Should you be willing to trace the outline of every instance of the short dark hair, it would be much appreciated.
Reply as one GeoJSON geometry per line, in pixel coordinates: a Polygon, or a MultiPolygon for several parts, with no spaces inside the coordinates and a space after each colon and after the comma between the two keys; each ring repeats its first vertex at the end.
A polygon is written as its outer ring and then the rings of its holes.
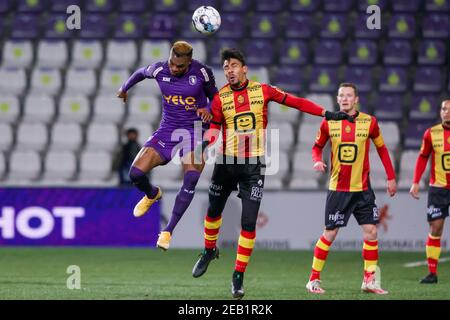
{"type": "Polygon", "coordinates": [[[350,87],[354,89],[355,95],[356,96],[358,96],[358,91],[356,85],[352,83],[348,83],[349,82],[345,83],[341,83],[339,87],[340,88],[346,87],[350,87]]]}
{"type": "Polygon", "coordinates": [[[130,128],[125,131],[126,135],[130,134],[134,134],[138,135],[138,130],[135,128],[130,128]]]}
{"type": "Polygon", "coordinates": [[[223,65],[224,61],[230,60],[232,58],[239,60],[242,64],[244,67],[246,64],[245,59],[243,53],[239,50],[235,48],[226,48],[221,51],[221,61],[223,65]]]}

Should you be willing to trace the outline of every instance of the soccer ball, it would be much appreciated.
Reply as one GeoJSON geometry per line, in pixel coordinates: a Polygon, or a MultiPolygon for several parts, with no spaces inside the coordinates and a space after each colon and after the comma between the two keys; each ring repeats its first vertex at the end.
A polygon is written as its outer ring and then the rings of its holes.
{"type": "Polygon", "coordinates": [[[215,33],[219,28],[221,24],[221,18],[219,12],[214,8],[210,6],[201,6],[194,11],[192,18],[192,22],[195,29],[199,32],[206,35],[211,35],[215,33]]]}

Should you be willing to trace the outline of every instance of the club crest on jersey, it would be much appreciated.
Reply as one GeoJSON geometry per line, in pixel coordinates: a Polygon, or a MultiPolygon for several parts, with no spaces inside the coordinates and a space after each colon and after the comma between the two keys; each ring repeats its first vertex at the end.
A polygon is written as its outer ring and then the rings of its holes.
{"type": "Polygon", "coordinates": [[[241,95],[239,95],[238,98],[238,103],[242,104],[244,101],[245,100],[243,96],[241,95]]]}
{"type": "Polygon", "coordinates": [[[345,132],[348,133],[352,132],[351,131],[351,128],[348,124],[345,128],[345,132]]]}
{"type": "Polygon", "coordinates": [[[189,75],[189,84],[191,85],[195,85],[197,83],[197,79],[195,75],[191,75],[190,77],[189,75]]]}

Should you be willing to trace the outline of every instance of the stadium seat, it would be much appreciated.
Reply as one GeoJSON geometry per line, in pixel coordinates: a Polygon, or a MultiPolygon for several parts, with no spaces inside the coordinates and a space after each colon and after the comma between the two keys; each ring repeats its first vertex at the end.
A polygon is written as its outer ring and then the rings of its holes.
{"type": "Polygon", "coordinates": [[[34,93],[34,92],[42,94],[42,93],[47,94],[54,96],[60,92],[62,82],[61,77],[60,71],[58,69],[44,68],[35,68],[32,73],[31,80],[31,92],[34,93]]]}
{"type": "Polygon", "coordinates": [[[40,175],[42,166],[41,163],[41,159],[38,153],[35,151],[28,150],[24,151],[15,150],[10,154],[9,163],[9,171],[8,180],[13,184],[27,183],[35,179],[40,175]]]}
{"type": "Polygon", "coordinates": [[[281,66],[276,69],[271,81],[273,85],[278,87],[283,90],[287,91],[291,93],[299,93],[303,87],[303,75],[297,68],[290,66],[281,66]]]}
{"type": "Polygon", "coordinates": [[[0,152],[0,181],[2,180],[6,172],[6,162],[4,154],[0,152]]]}
{"type": "MultiPolygon", "coordinates": [[[[399,182],[398,184],[399,188],[405,188],[409,189],[411,186],[413,178],[416,163],[419,152],[419,148],[415,150],[408,150],[404,151],[401,155],[399,174],[399,182]]],[[[422,179],[420,185],[423,186],[424,179],[422,179]]]]}
{"type": "MultiPolygon", "coordinates": [[[[334,103],[336,94],[334,93],[330,95],[331,94],[322,94],[312,93],[314,94],[309,94],[305,96],[305,98],[310,100],[326,109],[326,110],[333,111],[334,109],[334,103]]],[[[309,123],[317,125],[317,129],[318,128],[323,118],[303,113],[302,118],[302,123],[309,123]]]]}
{"type": "Polygon", "coordinates": [[[19,95],[23,94],[24,88],[25,90],[27,80],[26,79],[26,74],[24,69],[14,68],[0,68],[0,94],[9,95],[19,95]]]}
{"type": "Polygon", "coordinates": [[[68,57],[68,51],[66,42],[61,40],[55,41],[41,40],[38,45],[37,54],[37,59],[36,66],[43,68],[61,68],[67,65],[68,57]]]}
{"type": "Polygon", "coordinates": [[[74,153],[69,151],[51,151],[46,154],[44,162],[44,170],[43,177],[44,181],[59,181],[63,183],[72,178],[73,178],[76,172],[77,164],[76,158],[74,153]]]}
{"type": "Polygon", "coordinates": [[[238,40],[242,39],[242,33],[245,34],[247,29],[246,22],[244,15],[237,13],[224,13],[221,17],[221,28],[217,31],[216,36],[221,39],[234,39],[238,40]]]}
{"type": "Polygon", "coordinates": [[[387,147],[390,152],[396,152],[396,151],[400,144],[400,133],[398,124],[396,122],[378,121],[379,126],[385,143],[387,147]]]}
{"type": "Polygon", "coordinates": [[[436,14],[432,13],[434,14],[429,14],[424,16],[422,24],[423,24],[422,30],[424,38],[433,39],[438,39],[447,40],[450,35],[450,17],[446,14],[438,13],[440,14],[436,14]]]}
{"type": "Polygon", "coordinates": [[[288,40],[283,42],[282,47],[281,45],[278,53],[281,65],[287,65],[291,66],[304,65],[308,63],[309,59],[309,47],[305,41],[297,40],[288,40]]]}
{"type": "Polygon", "coordinates": [[[43,12],[46,8],[47,2],[43,0],[37,0],[33,1],[25,0],[18,0],[17,8],[17,12],[22,13],[38,14],[43,12]]]}
{"type": "MultiPolygon", "coordinates": [[[[311,151],[297,151],[294,155],[293,162],[293,166],[292,179],[290,185],[290,189],[314,189],[318,188],[318,180],[321,174],[313,170],[313,163],[311,151]]],[[[311,147],[313,143],[311,140],[311,147]]]]}
{"type": "Polygon", "coordinates": [[[358,39],[352,43],[349,47],[349,64],[354,65],[376,65],[378,58],[377,46],[376,42],[368,40],[358,40],[358,39]]]}
{"type": "Polygon", "coordinates": [[[1,2],[0,3],[0,12],[1,14],[5,14],[9,12],[11,10],[12,6],[12,0],[5,0],[1,2]]]}
{"type": "Polygon", "coordinates": [[[96,80],[96,75],[94,70],[87,68],[72,67],[72,68],[67,69],[65,82],[66,86],[65,88],[66,92],[72,95],[90,95],[94,93],[97,87],[96,80]]]}
{"type": "Polygon", "coordinates": [[[421,145],[424,132],[430,127],[436,124],[436,122],[431,120],[410,120],[407,125],[406,129],[404,132],[404,149],[410,149],[419,150],[421,145]]]}
{"type": "Polygon", "coordinates": [[[10,147],[11,147],[14,140],[13,135],[13,130],[10,124],[6,123],[0,123],[0,151],[9,151],[10,147]]]}
{"type": "MultiPolygon", "coordinates": [[[[212,45],[208,46],[209,48],[209,64],[211,67],[215,67],[222,68],[221,54],[220,54],[222,49],[227,48],[239,47],[239,45],[237,41],[233,39],[221,39],[213,42],[212,45]]],[[[223,70],[219,71],[223,73],[223,70]]]]}
{"type": "Polygon", "coordinates": [[[49,124],[53,119],[56,112],[54,99],[50,96],[45,94],[30,94],[25,97],[24,104],[24,111],[22,121],[33,122],[40,122],[45,124],[49,124]]]}
{"type": "Polygon", "coordinates": [[[113,160],[111,156],[108,152],[100,151],[89,151],[91,150],[82,152],[79,160],[80,168],[78,176],[78,183],[82,185],[84,183],[88,185],[95,181],[104,181],[111,175],[112,163],[113,160]]]}
{"type": "Polygon", "coordinates": [[[47,17],[44,29],[44,37],[49,40],[68,40],[72,38],[76,32],[72,30],[67,29],[66,24],[67,15],[66,13],[67,5],[65,10],[64,8],[64,13],[53,14],[47,17]]]}
{"type": "Polygon", "coordinates": [[[450,10],[450,1],[448,0],[443,0],[439,1],[426,1],[425,3],[425,7],[426,11],[431,12],[449,12],[450,10]]]}
{"type": "Polygon", "coordinates": [[[394,93],[381,93],[376,95],[373,104],[374,108],[373,112],[377,119],[381,121],[396,121],[398,122],[402,120],[404,116],[404,106],[403,95],[394,93]]]}
{"type": "Polygon", "coordinates": [[[419,11],[422,1],[423,0],[396,0],[392,2],[392,10],[397,13],[399,12],[416,13],[419,11]]]}
{"type": "Polygon", "coordinates": [[[354,0],[336,0],[332,1],[325,1],[323,2],[324,6],[324,10],[330,12],[347,12],[351,11],[353,6],[354,0]]]}
{"type": "MultiPolygon", "coordinates": [[[[128,121],[124,124],[122,132],[123,131],[124,133],[127,129],[134,128],[139,131],[138,132],[138,143],[140,144],[141,148],[150,137],[153,133],[155,131],[152,125],[148,122],[136,122],[128,121]]],[[[122,142],[125,143],[124,139],[122,142]]]]}
{"type": "Polygon", "coordinates": [[[123,68],[110,68],[106,67],[102,69],[100,77],[100,94],[115,94],[123,83],[127,80],[130,75],[128,70],[123,68]]]}
{"type": "MultiPolygon", "coordinates": [[[[273,13],[263,13],[253,16],[250,22],[250,25],[253,26],[250,30],[250,37],[253,39],[261,38],[266,39],[273,39],[277,37],[278,31],[278,20],[275,14],[273,13]]],[[[280,3],[277,1],[271,1],[271,3],[280,3]]],[[[259,5],[260,1],[257,2],[259,5]]]]}
{"type": "Polygon", "coordinates": [[[379,90],[382,92],[398,93],[402,93],[406,91],[409,86],[406,74],[406,68],[391,67],[387,67],[382,70],[382,72],[380,77],[379,90]]]}
{"type": "Polygon", "coordinates": [[[396,39],[413,39],[416,35],[416,25],[414,16],[410,14],[394,14],[390,20],[388,31],[389,38],[396,39]]]}
{"type": "Polygon", "coordinates": [[[222,87],[226,84],[227,84],[227,81],[225,77],[224,72],[221,66],[216,67],[212,68],[212,71],[215,77],[216,86],[220,89],[222,87]]]}
{"type": "MultiPolygon", "coordinates": [[[[207,54],[205,42],[202,40],[194,40],[190,41],[191,46],[192,44],[193,50],[193,58],[203,63],[206,63],[207,59],[207,54]]],[[[168,52],[166,55],[168,56],[168,52]]]]}
{"type": "Polygon", "coordinates": [[[300,14],[291,14],[287,19],[287,25],[291,26],[288,28],[286,28],[285,35],[286,38],[307,39],[310,39],[315,32],[315,30],[312,17],[310,15],[300,14]]]}
{"type": "MultiPolygon", "coordinates": [[[[270,84],[268,72],[267,68],[263,66],[257,67],[250,66],[249,69],[249,73],[248,71],[247,77],[249,80],[267,84],[270,84]]],[[[223,71],[222,69],[222,73],[223,75],[223,71]]]]}
{"type": "Polygon", "coordinates": [[[133,15],[128,14],[122,15],[117,17],[115,23],[115,29],[113,35],[114,39],[125,40],[138,40],[142,39],[143,34],[144,30],[140,17],[137,15],[133,15]]]}
{"type": "Polygon", "coordinates": [[[11,95],[3,94],[1,95],[0,96],[0,123],[15,123],[17,120],[20,114],[20,110],[19,99],[16,97],[11,95]]]}
{"type": "Polygon", "coordinates": [[[361,67],[352,67],[348,66],[345,70],[344,76],[345,82],[357,83],[358,93],[370,93],[373,89],[373,76],[374,72],[373,68],[361,67]]]}
{"type": "Polygon", "coordinates": [[[310,79],[309,88],[310,92],[319,93],[329,93],[334,94],[337,89],[339,80],[338,75],[338,67],[331,67],[315,66],[312,71],[310,79]]]}
{"type": "Polygon", "coordinates": [[[368,7],[371,5],[377,5],[380,9],[382,11],[386,9],[389,1],[387,0],[379,0],[375,1],[371,0],[357,0],[358,4],[358,10],[361,11],[366,12],[368,7]]]}
{"type": "Polygon", "coordinates": [[[288,155],[285,151],[280,149],[279,153],[268,152],[265,160],[266,168],[265,172],[267,176],[273,176],[279,179],[284,179],[289,171],[289,159],[288,155]]]}
{"type": "MultiPolygon", "coordinates": [[[[298,151],[305,152],[311,152],[317,133],[320,128],[320,122],[318,123],[311,123],[303,121],[300,126],[299,128],[298,135],[298,142],[296,147],[297,153],[298,151]]],[[[320,119],[322,118],[317,117],[320,119]]]]}
{"type": "Polygon", "coordinates": [[[148,9],[147,6],[148,2],[145,0],[136,0],[132,1],[122,1],[118,3],[118,10],[122,13],[131,13],[138,14],[144,12],[148,9]]]}
{"type": "MultiPolygon", "coordinates": [[[[320,38],[326,38],[337,39],[341,40],[347,37],[348,32],[347,19],[346,15],[342,14],[325,14],[322,20],[321,24],[323,27],[320,32],[320,38]]],[[[325,3],[331,3],[333,2],[325,1],[325,3]]]]}
{"type": "Polygon", "coordinates": [[[15,14],[13,18],[10,37],[11,39],[22,40],[35,40],[39,36],[40,30],[38,19],[38,16],[34,14],[15,14]]]}
{"type": "Polygon", "coordinates": [[[222,6],[221,11],[226,12],[236,12],[245,13],[249,11],[251,5],[252,5],[251,1],[242,1],[226,0],[222,0],[221,3],[222,6]]]}
{"type": "Polygon", "coordinates": [[[111,123],[101,123],[91,122],[87,129],[86,136],[86,150],[106,151],[111,152],[117,147],[119,140],[118,130],[116,125],[111,123]]]}
{"type": "Polygon", "coordinates": [[[136,43],[131,40],[108,40],[106,47],[106,61],[105,66],[108,67],[127,68],[131,68],[136,63],[137,57],[137,50],[136,43]]]}
{"type": "Polygon", "coordinates": [[[416,92],[434,93],[436,94],[440,93],[443,88],[444,79],[445,75],[442,73],[444,72],[441,68],[437,67],[421,67],[416,70],[413,89],[416,92]]]}
{"type": "Polygon", "coordinates": [[[255,8],[257,12],[268,12],[275,13],[280,12],[285,9],[286,5],[286,0],[275,1],[269,0],[259,0],[255,2],[257,3],[255,8]]]}
{"type": "MultiPolygon", "coordinates": [[[[283,152],[289,150],[293,146],[294,142],[294,133],[293,129],[292,122],[279,122],[280,118],[271,118],[267,126],[266,131],[267,135],[266,137],[268,145],[270,142],[272,147],[274,142],[279,145],[278,149],[283,152]],[[276,139],[278,135],[278,140],[276,139]],[[275,130],[277,131],[270,131],[275,130]]],[[[276,109],[276,106],[272,106],[271,109],[276,109]]],[[[298,115],[296,115],[295,119],[298,119],[298,115]]]]}
{"type": "Polygon", "coordinates": [[[32,62],[33,58],[33,51],[32,42],[28,40],[6,40],[4,44],[2,58],[2,67],[10,67],[25,68],[29,68],[32,62]]]}
{"type": "MultiPolygon", "coordinates": [[[[377,152],[375,147],[372,145],[370,148],[369,156],[370,162],[370,184],[372,188],[376,190],[379,189],[387,189],[387,180],[385,170],[380,158],[377,152]]],[[[393,157],[393,153],[389,149],[390,158],[394,165],[396,159],[393,157]]]]}
{"type": "Polygon", "coordinates": [[[183,5],[183,1],[181,0],[173,0],[169,1],[161,0],[154,0],[154,5],[153,10],[157,12],[172,13],[176,13],[181,11],[183,5]]]}
{"type": "Polygon", "coordinates": [[[440,103],[436,95],[432,94],[415,94],[412,99],[411,108],[409,115],[410,119],[416,119],[418,120],[423,119],[436,120],[439,114],[440,110],[440,103]]]}
{"type": "Polygon", "coordinates": [[[369,29],[367,26],[367,17],[369,17],[365,14],[360,14],[357,18],[355,25],[355,30],[354,34],[355,38],[360,39],[366,39],[377,40],[379,39],[383,36],[384,30],[385,32],[384,28],[378,29],[369,29]]]}
{"type": "Polygon", "coordinates": [[[85,123],[90,115],[90,105],[88,100],[85,96],[79,95],[75,96],[70,94],[66,94],[61,97],[59,104],[59,114],[58,121],[64,122],[68,122],[85,123]]]}
{"type": "Polygon", "coordinates": [[[80,29],[78,34],[79,38],[87,40],[100,40],[106,38],[108,35],[110,28],[107,17],[106,15],[95,14],[91,14],[87,13],[87,14],[83,15],[83,27],[80,29]]]}
{"type": "Polygon", "coordinates": [[[144,40],[142,43],[140,54],[141,59],[139,65],[140,66],[145,66],[153,64],[153,63],[166,60],[169,55],[171,45],[168,40],[155,40],[157,41],[149,40],[144,40]]]}
{"type": "Polygon", "coordinates": [[[164,39],[162,40],[173,39],[176,35],[176,27],[177,29],[176,23],[169,14],[154,14],[151,18],[148,26],[147,33],[147,38],[152,39],[164,39]]]}
{"type": "Polygon", "coordinates": [[[412,56],[413,52],[411,44],[408,40],[390,40],[384,47],[384,52],[383,56],[384,64],[387,65],[402,66],[404,65],[409,66],[412,62],[412,56]]]}
{"type": "Polygon", "coordinates": [[[86,0],[85,7],[85,8],[88,13],[108,13],[113,11],[115,2],[113,1],[106,1],[90,0],[86,0]]]}
{"type": "Polygon", "coordinates": [[[446,60],[446,47],[443,41],[437,40],[428,40],[424,39],[420,44],[418,55],[418,64],[423,65],[443,65],[446,60]]]}
{"type": "Polygon", "coordinates": [[[312,1],[306,1],[290,0],[289,9],[290,12],[294,12],[311,13],[316,11],[321,5],[322,1],[318,0],[312,1]]]}
{"type": "Polygon", "coordinates": [[[127,121],[133,123],[151,123],[155,124],[159,123],[161,115],[161,104],[160,100],[155,97],[157,96],[134,96],[134,95],[130,98],[129,103],[128,116],[127,121]]]}
{"type": "Polygon", "coordinates": [[[94,69],[99,67],[103,59],[102,47],[100,41],[94,41],[76,40],[74,43],[73,48],[72,67],[77,67],[90,68],[94,69]]]}
{"type": "Polygon", "coordinates": [[[370,114],[373,114],[372,109],[372,101],[370,92],[359,92],[358,95],[359,97],[357,107],[356,105],[357,110],[370,114]]]}
{"type": "Polygon", "coordinates": [[[97,95],[94,100],[94,104],[93,121],[100,123],[113,123],[118,124],[123,120],[125,113],[125,106],[122,100],[113,95],[97,95]]]}
{"type": "Polygon", "coordinates": [[[17,126],[16,137],[16,148],[19,150],[26,150],[41,151],[45,149],[48,143],[48,131],[46,125],[42,123],[26,122],[22,122],[17,126]]]}
{"type": "Polygon", "coordinates": [[[56,122],[53,126],[51,132],[50,140],[51,140],[50,150],[55,151],[77,151],[81,147],[83,140],[83,133],[80,124],[74,122],[70,123],[62,122],[56,122]]]}
{"type": "Polygon", "coordinates": [[[340,65],[343,61],[343,49],[340,41],[334,40],[320,40],[316,45],[314,51],[314,60],[315,64],[324,65],[340,65]]]}
{"type": "Polygon", "coordinates": [[[76,5],[80,7],[81,7],[82,1],[83,0],[49,0],[48,3],[49,3],[49,7],[52,12],[64,13],[65,15],[67,8],[71,5],[76,5]]]}

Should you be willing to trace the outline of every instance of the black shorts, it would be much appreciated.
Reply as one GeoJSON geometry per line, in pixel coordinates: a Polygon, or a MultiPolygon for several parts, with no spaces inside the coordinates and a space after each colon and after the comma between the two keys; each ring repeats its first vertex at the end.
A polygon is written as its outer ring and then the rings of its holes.
{"type": "Polygon", "coordinates": [[[449,216],[450,196],[450,189],[441,188],[430,186],[428,193],[427,214],[427,218],[428,222],[440,219],[444,219],[449,216]]]}
{"type": "Polygon", "coordinates": [[[375,195],[372,189],[370,187],[368,190],[360,192],[352,192],[328,191],[325,212],[325,226],[327,230],[332,230],[336,228],[345,227],[347,224],[351,214],[353,214],[359,225],[368,224],[379,224],[379,216],[378,209],[375,203],[375,195]]]}

